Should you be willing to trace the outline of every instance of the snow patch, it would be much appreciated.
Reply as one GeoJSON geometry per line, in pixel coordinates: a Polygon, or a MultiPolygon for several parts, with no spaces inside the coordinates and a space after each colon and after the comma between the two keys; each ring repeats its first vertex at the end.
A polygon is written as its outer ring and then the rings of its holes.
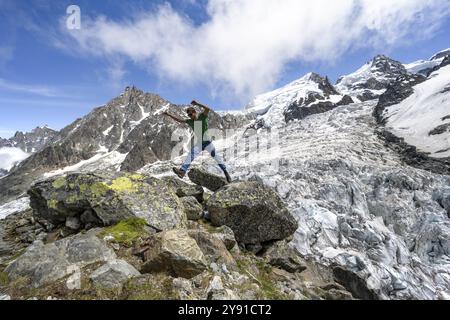
{"type": "Polygon", "coordinates": [[[4,219],[8,216],[17,213],[30,209],[30,199],[27,197],[23,197],[7,203],[0,206],[0,220],[4,219]]]}

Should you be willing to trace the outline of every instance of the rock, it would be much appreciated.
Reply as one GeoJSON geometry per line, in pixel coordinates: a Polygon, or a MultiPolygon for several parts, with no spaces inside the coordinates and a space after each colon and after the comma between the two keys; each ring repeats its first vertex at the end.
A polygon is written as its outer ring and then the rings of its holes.
{"type": "Polygon", "coordinates": [[[233,257],[227,249],[224,243],[217,237],[207,232],[202,231],[198,230],[189,230],[188,232],[189,236],[193,238],[197,243],[203,253],[210,263],[214,262],[229,265],[237,265],[233,257]]]}
{"type": "Polygon", "coordinates": [[[212,196],[207,203],[207,207],[211,217],[211,221],[213,225],[218,226],[226,225],[232,229],[239,243],[254,245],[269,241],[285,239],[290,236],[297,230],[298,224],[279,197],[273,190],[257,182],[238,182],[226,186],[212,196]]]}
{"type": "Polygon", "coordinates": [[[307,269],[305,262],[301,259],[298,252],[294,248],[289,246],[285,241],[280,241],[269,247],[263,256],[267,261],[270,265],[278,267],[292,273],[301,272],[307,269]]]}
{"type": "Polygon", "coordinates": [[[233,231],[230,227],[226,226],[222,226],[213,231],[213,235],[221,240],[224,244],[227,249],[230,250],[234,248],[236,244],[236,241],[235,236],[233,231]]]}
{"type": "Polygon", "coordinates": [[[186,215],[188,220],[196,221],[202,218],[203,214],[203,208],[198,202],[195,197],[190,196],[188,197],[181,198],[181,202],[183,203],[185,210],[186,215]]]}
{"type": "Polygon", "coordinates": [[[160,180],[162,180],[175,189],[176,191],[177,196],[181,198],[186,197],[195,197],[199,203],[203,203],[204,197],[203,199],[204,192],[203,188],[199,185],[197,185],[189,184],[175,177],[168,176],[170,177],[165,177],[160,180]]]}
{"type": "Polygon", "coordinates": [[[191,299],[193,294],[194,290],[190,281],[186,279],[182,278],[176,278],[174,279],[173,280],[173,289],[179,294],[179,298],[182,300],[187,300],[191,299]]]}
{"type": "Polygon", "coordinates": [[[145,273],[162,272],[167,271],[179,277],[187,278],[191,278],[203,272],[208,267],[203,253],[197,244],[195,240],[191,238],[186,230],[176,229],[175,230],[167,231],[154,235],[148,239],[144,248],[143,253],[144,263],[141,271],[145,273]]]}
{"type": "Polygon", "coordinates": [[[114,260],[108,262],[104,265],[96,270],[91,274],[90,278],[95,286],[102,288],[110,289],[121,288],[123,284],[131,278],[135,277],[141,274],[131,265],[125,261],[121,260],[114,260]]]}
{"type": "Polygon", "coordinates": [[[77,217],[70,217],[66,219],[66,221],[65,226],[70,229],[75,231],[79,230],[81,226],[81,222],[79,218],[77,217]]]}
{"type": "Polygon", "coordinates": [[[207,289],[207,299],[210,300],[239,300],[239,296],[229,289],[225,289],[224,286],[222,279],[220,276],[214,276],[212,280],[210,282],[207,289]]]}
{"type": "Polygon", "coordinates": [[[80,234],[45,245],[42,241],[37,241],[25,251],[25,253],[8,265],[5,271],[8,275],[9,279],[13,281],[19,278],[26,277],[31,281],[31,286],[36,287],[51,283],[73,273],[79,268],[98,262],[103,262],[115,259],[115,253],[102,241],[96,235],[99,230],[92,230],[85,234],[80,234]]]}
{"type": "Polygon", "coordinates": [[[92,174],[75,173],[51,179],[35,184],[29,191],[31,207],[34,209],[36,217],[45,219],[56,225],[64,223],[68,220],[79,219],[86,227],[99,226],[108,226],[129,218],[136,217],[145,219],[149,226],[157,230],[168,230],[185,225],[187,221],[183,206],[173,189],[161,180],[137,174],[122,173],[116,176],[108,177],[92,174]]]}
{"type": "Polygon", "coordinates": [[[191,181],[196,184],[204,187],[214,192],[218,190],[227,184],[227,183],[226,179],[210,173],[204,170],[196,168],[192,168],[188,173],[188,176],[191,181]]]}
{"type": "Polygon", "coordinates": [[[12,300],[10,299],[12,298],[8,295],[6,295],[0,294],[0,301],[12,300]]]}
{"type": "Polygon", "coordinates": [[[360,276],[354,272],[343,268],[338,266],[333,268],[333,273],[334,277],[337,282],[345,287],[348,291],[352,293],[353,297],[364,300],[378,300],[379,298],[376,292],[368,287],[367,282],[360,276]]]}

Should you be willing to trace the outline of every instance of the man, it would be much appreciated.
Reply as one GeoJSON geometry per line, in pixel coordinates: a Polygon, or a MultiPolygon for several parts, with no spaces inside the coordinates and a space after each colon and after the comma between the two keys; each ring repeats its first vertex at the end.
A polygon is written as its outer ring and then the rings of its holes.
{"type": "Polygon", "coordinates": [[[187,114],[190,119],[184,120],[179,118],[166,112],[162,113],[165,115],[180,123],[187,124],[194,132],[196,141],[182,166],[181,169],[175,168],[173,170],[181,179],[184,178],[191,164],[200,153],[205,150],[209,152],[210,154],[216,161],[224,173],[229,184],[231,182],[231,178],[223,162],[217,154],[214,146],[207,134],[208,128],[208,116],[211,110],[210,108],[193,100],[190,105],[201,107],[203,109],[202,113],[198,115],[194,107],[189,107],[187,110],[187,114]]]}

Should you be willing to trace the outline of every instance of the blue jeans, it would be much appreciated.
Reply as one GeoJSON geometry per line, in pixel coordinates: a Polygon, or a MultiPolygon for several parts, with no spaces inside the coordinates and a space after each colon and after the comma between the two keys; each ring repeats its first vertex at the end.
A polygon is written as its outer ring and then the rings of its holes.
{"type": "Polygon", "coordinates": [[[205,150],[209,152],[210,154],[218,164],[221,169],[225,172],[227,171],[226,167],[223,162],[219,155],[216,154],[216,151],[214,146],[212,142],[210,141],[204,141],[201,145],[199,144],[196,145],[192,148],[185,161],[181,168],[182,171],[186,173],[188,170],[191,164],[194,160],[201,152],[205,150]]]}

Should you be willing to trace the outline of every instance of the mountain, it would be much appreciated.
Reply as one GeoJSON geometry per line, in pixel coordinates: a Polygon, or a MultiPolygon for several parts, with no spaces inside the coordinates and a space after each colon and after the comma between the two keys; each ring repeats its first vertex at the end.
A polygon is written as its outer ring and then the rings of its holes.
{"type": "Polygon", "coordinates": [[[380,96],[386,89],[388,85],[398,77],[407,73],[407,71],[403,64],[397,61],[383,55],[379,55],[353,73],[339,78],[336,84],[336,89],[340,92],[355,97],[361,101],[373,100],[380,96]]]}
{"type": "Polygon", "coordinates": [[[256,96],[243,112],[211,114],[211,128],[234,129],[227,138],[215,141],[217,151],[222,153],[235,182],[225,186],[214,160],[205,152],[194,162],[189,181],[178,179],[171,170],[184,159],[179,152],[171,158],[172,135],[180,127],[159,115],[165,108],[182,116],[184,106],[177,106],[156,95],[129,88],[121,95],[60,131],[50,143],[15,167],[8,176],[0,178],[0,217],[7,217],[0,221],[0,270],[13,280],[32,275],[31,283],[36,289],[0,285],[0,291],[19,299],[54,296],[58,298],[100,297],[93,285],[110,285],[122,289],[123,295],[107,296],[112,299],[140,297],[211,299],[279,298],[300,299],[450,299],[450,212],[449,111],[450,55],[437,53],[432,59],[441,61],[426,74],[409,72],[403,64],[382,55],[376,57],[356,72],[342,77],[334,87],[326,77],[311,73],[277,90],[256,96]],[[221,187],[213,192],[206,189],[216,182],[221,187]],[[72,258],[82,267],[73,270],[72,258]],[[10,261],[15,252],[25,252],[10,261]]]}
{"type": "Polygon", "coordinates": [[[27,133],[20,132],[16,132],[12,138],[8,139],[4,139],[0,138],[0,177],[4,176],[18,163],[22,161],[30,155],[28,154],[34,153],[40,150],[50,143],[57,133],[56,131],[51,129],[46,126],[38,127],[27,133]]]}
{"type": "Polygon", "coordinates": [[[277,90],[257,96],[245,109],[249,112],[259,115],[257,125],[260,127],[267,127],[284,125],[286,121],[301,119],[309,115],[328,111],[339,105],[353,103],[351,97],[345,97],[336,91],[327,78],[314,73],[309,73],[303,77],[277,90]]]}
{"type": "Polygon", "coordinates": [[[27,153],[32,153],[36,152],[40,150],[56,136],[57,132],[47,126],[43,126],[41,127],[37,127],[30,132],[26,132],[26,133],[18,131],[12,138],[8,139],[0,139],[0,147],[11,147],[18,148],[27,153]]]}
{"type": "Polygon", "coordinates": [[[427,76],[433,71],[433,68],[437,67],[442,63],[445,58],[446,57],[450,55],[450,49],[446,49],[446,50],[441,51],[432,56],[429,60],[421,60],[407,64],[405,64],[405,67],[409,73],[421,74],[427,76]]]}

